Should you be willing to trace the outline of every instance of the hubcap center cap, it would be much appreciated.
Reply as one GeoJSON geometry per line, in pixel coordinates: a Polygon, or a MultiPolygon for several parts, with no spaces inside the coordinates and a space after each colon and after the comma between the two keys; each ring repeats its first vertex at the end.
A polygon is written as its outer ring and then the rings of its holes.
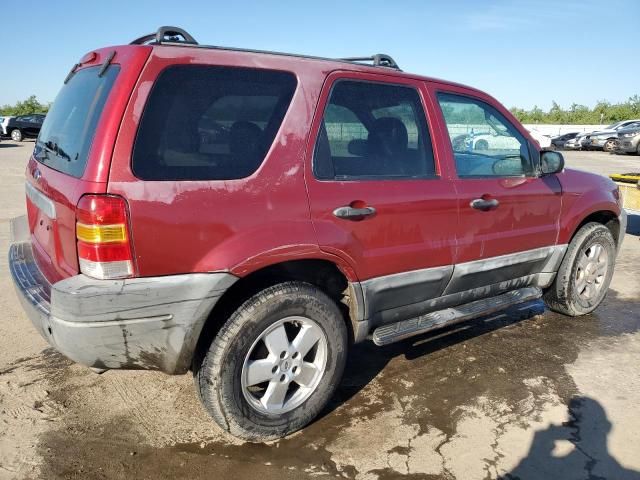
{"type": "Polygon", "coordinates": [[[594,262],[590,262],[585,268],[585,272],[584,273],[586,282],[590,284],[595,283],[597,279],[598,275],[597,270],[597,266],[594,262]]]}

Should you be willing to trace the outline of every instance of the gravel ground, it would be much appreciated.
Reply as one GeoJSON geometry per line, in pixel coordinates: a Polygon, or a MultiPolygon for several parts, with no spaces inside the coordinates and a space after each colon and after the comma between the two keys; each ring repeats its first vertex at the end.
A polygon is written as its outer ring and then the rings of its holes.
{"type": "MultiPolygon", "coordinates": [[[[596,313],[576,320],[547,312],[539,301],[382,349],[368,342],[353,349],[343,382],[327,411],[307,429],[283,440],[265,445],[244,444],[223,434],[208,418],[196,400],[190,375],[170,377],[159,373],[114,371],[99,376],[51,351],[26,319],[11,285],[5,256],[0,257],[0,398],[0,479],[24,479],[237,478],[288,479],[326,477],[366,479],[388,479],[410,474],[412,478],[483,479],[489,478],[640,479],[640,416],[636,415],[640,397],[640,280],[638,276],[640,249],[636,231],[627,235],[608,297],[596,313]]],[[[9,235],[8,219],[24,213],[23,170],[33,143],[0,142],[0,251],[7,252],[9,235]]],[[[567,165],[607,174],[638,170],[638,157],[618,157],[596,152],[566,152],[567,165]]]]}

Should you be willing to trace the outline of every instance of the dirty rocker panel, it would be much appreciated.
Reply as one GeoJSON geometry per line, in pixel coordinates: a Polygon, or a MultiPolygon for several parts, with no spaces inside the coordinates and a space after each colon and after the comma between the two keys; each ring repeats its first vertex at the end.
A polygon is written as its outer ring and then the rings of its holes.
{"type": "Polygon", "coordinates": [[[362,282],[363,290],[364,316],[368,329],[381,325],[407,320],[424,314],[494,296],[513,290],[529,287],[546,288],[551,284],[567,249],[567,245],[557,245],[449,266],[432,268],[380,277],[362,282]]]}
{"type": "Polygon", "coordinates": [[[526,287],[496,296],[479,300],[456,307],[441,310],[410,319],[379,327],[373,332],[373,340],[375,344],[380,346],[392,343],[432,330],[499,311],[511,306],[542,297],[542,290],[537,287],[526,287]]]}

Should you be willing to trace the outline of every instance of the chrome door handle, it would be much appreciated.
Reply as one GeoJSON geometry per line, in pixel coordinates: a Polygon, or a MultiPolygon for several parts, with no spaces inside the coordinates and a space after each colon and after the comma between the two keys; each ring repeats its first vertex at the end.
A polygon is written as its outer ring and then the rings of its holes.
{"type": "Polygon", "coordinates": [[[333,215],[337,217],[337,218],[353,220],[359,220],[373,215],[376,213],[376,209],[372,207],[355,208],[350,206],[343,206],[337,208],[333,211],[333,215]]]}
{"type": "Polygon", "coordinates": [[[499,200],[495,199],[486,200],[482,198],[478,198],[480,199],[475,199],[470,202],[470,206],[475,209],[481,210],[485,211],[497,208],[499,205],[499,200]]]}

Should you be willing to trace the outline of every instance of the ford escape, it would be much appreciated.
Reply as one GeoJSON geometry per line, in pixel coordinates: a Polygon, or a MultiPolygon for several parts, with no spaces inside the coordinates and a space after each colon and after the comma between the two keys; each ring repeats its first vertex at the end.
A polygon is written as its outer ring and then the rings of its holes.
{"type": "Polygon", "coordinates": [[[565,168],[561,153],[541,150],[527,132],[499,102],[481,91],[458,84],[402,72],[390,56],[331,59],[199,45],[185,30],[164,27],[129,44],[90,51],[71,69],[41,129],[26,171],[27,216],[14,219],[9,266],[22,304],[41,336],[70,359],[95,369],[152,369],[175,375],[193,371],[197,391],[207,412],[229,433],[255,442],[280,437],[307,425],[327,403],[341,379],[349,346],[369,338],[379,346],[543,296],[550,309],[572,316],[586,315],[599,305],[606,293],[627,222],[616,185],[604,177],[565,168]]]}

